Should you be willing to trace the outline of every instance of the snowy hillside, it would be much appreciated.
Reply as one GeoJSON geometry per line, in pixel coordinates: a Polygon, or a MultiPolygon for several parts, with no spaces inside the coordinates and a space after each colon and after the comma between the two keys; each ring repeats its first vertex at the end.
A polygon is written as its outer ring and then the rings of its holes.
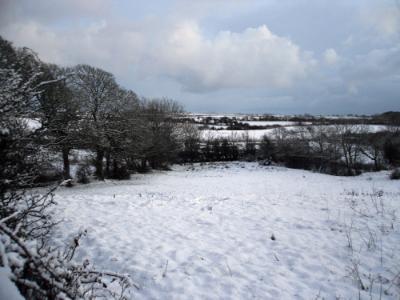
{"type": "Polygon", "coordinates": [[[77,258],[89,257],[98,269],[104,268],[129,274],[140,288],[130,290],[130,298],[139,299],[359,299],[399,299],[399,283],[400,225],[398,217],[400,206],[400,188],[397,182],[389,180],[387,172],[365,174],[358,177],[337,177],[278,167],[261,167],[254,163],[230,163],[199,166],[177,166],[173,171],[134,176],[131,180],[98,182],[73,188],[60,188],[56,194],[57,205],[55,215],[65,221],[58,226],[55,239],[62,244],[75,233],[77,228],[88,230],[77,258]]]}

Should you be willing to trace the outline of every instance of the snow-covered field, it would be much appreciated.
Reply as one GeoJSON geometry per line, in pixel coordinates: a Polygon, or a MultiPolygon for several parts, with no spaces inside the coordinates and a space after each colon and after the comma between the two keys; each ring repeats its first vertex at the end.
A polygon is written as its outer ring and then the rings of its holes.
{"type": "Polygon", "coordinates": [[[260,140],[264,135],[268,135],[268,136],[272,135],[274,129],[270,129],[250,130],[225,130],[227,129],[219,130],[210,130],[208,129],[200,131],[202,140],[204,140],[218,138],[224,138],[236,140],[244,140],[244,137],[247,133],[250,139],[260,140]]]}
{"type": "MultiPolygon", "coordinates": [[[[297,122],[289,121],[243,121],[240,123],[245,123],[250,125],[253,126],[272,126],[277,125],[282,126],[295,125],[296,123],[297,122]]],[[[310,122],[306,122],[306,124],[311,124],[310,122]]]]}
{"type": "MultiPolygon", "coordinates": [[[[264,135],[271,137],[274,133],[275,129],[271,128],[269,129],[261,129],[239,130],[229,130],[225,129],[221,130],[212,130],[208,129],[200,131],[202,139],[217,138],[229,138],[238,140],[243,139],[246,134],[248,134],[249,138],[256,140],[260,140],[264,135]]],[[[377,132],[387,130],[387,126],[383,125],[360,125],[360,127],[369,132],[377,132]]],[[[282,129],[283,128],[289,131],[294,131],[298,130],[302,128],[302,126],[293,125],[289,125],[285,126],[282,125],[282,129]]],[[[334,127],[334,125],[321,125],[324,127],[334,127]]],[[[354,127],[355,130],[358,130],[360,128],[354,127]]],[[[256,121],[251,124],[254,125],[253,123],[257,123],[256,121]]]]}
{"type": "Polygon", "coordinates": [[[78,258],[89,257],[98,268],[128,273],[141,289],[131,289],[129,297],[137,299],[360,299],[400,299],[400,225],[398,217],[400,206],[400,187],[398,182],[389,180],[387,172],[365,174],[358,177],[337,177],[279,167],[261,167],[254,163],[239,162],[189,166],[175,166],[173,171],[134,176],[130,181],[115,181],[97,182],[72,188],[60,188],[56,193],[57,206],[54,215],[63,220],[55,234],[55,240],[63,244],[79,229],[87,229],[87,237],[81,242],[78,258]]]}

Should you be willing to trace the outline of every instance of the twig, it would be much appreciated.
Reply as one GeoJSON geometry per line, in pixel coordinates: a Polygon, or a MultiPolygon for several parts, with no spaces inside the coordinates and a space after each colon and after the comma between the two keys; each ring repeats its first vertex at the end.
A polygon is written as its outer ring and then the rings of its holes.
{"type": "Polygon", "coordinates": [[[226,265],[230,275],[231,278],[232,276],[232,272],[227,259],[226,260],[226,265]]]}
{"type": "Polygon", "coordinates": [[[167,259],[164,271],[162,275],[163,278],[165,278],[167,273],[168,264],[168,260],[167,259]]]}

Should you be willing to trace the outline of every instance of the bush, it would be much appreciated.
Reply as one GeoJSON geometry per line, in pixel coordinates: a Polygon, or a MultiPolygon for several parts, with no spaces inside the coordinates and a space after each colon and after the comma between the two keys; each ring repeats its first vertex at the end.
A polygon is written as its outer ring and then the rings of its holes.
{"type": "Polygon", "coordinates": [[[82,184],[86,184],[90,182],[89,177],[91,175],[91,171],[89,166],[85,164],[80,164],[82,165],[79,165],[76,175],[77,179],[77,182],[82,184]]]}
{"type": "Polygon", "coordinates": [[[5,193],[0,193],[1,198],[7,200],[0,211],[0,249],[2,249],[0,267],[7,274],[4,278],[9,279],[9,286],[17,288],[24,298],[33,300],[60,299],[70,300],[75,299],[97,299],[109,297],[112,292],[108,287],[112,284],[117,284],[121,294],[115,296],[125,300],[123,292],[133,284],[128,277],[115,273],[103,271],[97,271],[86,259],[81,262],[75,262],[74,257],[81,238],[85,235],[85,231],[78,233],[65,249],[52,247],[49,242],[50,234],[54,224],[48,208],[55,204],[52,196],[51,191],[44,195],[26,193],[22,190],[12,191],[5,193]]]}
{"type": "Polygon", "coordinates": [[[400,178],[400,168],[397,168],[393,170],[390,175],[390,179],[395,180],[399,180],[400,178]]]}
{"type": "Polygon", "coordinates": [[[126,165],[125,164],[121,164],[115,161],[114,162],[110,176],[111,179],[115,179],[119,180],[130,179],[130,174],[126,165]]]}
{"type": "Polygon", "coordinates": [[[389,138],[388,139],[384,145],[384,155],[386,160],[393,166],[398,166],[400,163],[400,138],[398,135],[394,135],[389,138]]]}
{"type": "Polygon", "coordinates": [[[35,178],[34,183],[38,184],[58,181],[63,179],[63,171],[49,163],[44,163],[38,166],[38,173],[36,177],[35,178]]]}
{"type": "Polygon", "coordinates": [[[275,152],[275,146],[272,142],[268,137],[267,135],[264,135],[261,140],[259,149],[258,150],[258,156],[262,159],[266,159],[269,161],[271,160],[275,152]]]}

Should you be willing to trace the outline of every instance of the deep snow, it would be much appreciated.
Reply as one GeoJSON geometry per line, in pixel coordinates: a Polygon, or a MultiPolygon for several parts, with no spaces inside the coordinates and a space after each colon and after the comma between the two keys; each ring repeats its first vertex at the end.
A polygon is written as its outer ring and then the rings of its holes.
{"type": "Polygon", "coordinates": [[[396,212],[400,207],[400,182],[389,181],[387,172],[370,173],[357,177],[337,177],[279,167],[261,167],[254,163],[220,163],[201,166],[176,166],[172,171],[133,176],[130,181],[116,181],[96,182],[71,188],[62,187],[56,193],[57,205],[54,216],[65,221],[56,228],[55,240],[64,244],[80,229],[87,229],[88,233],[78,252],[78,259],[88,256],[97,268],[128,273],[141,289],[131,289],[129,297],[139,299],[358,299],[359,295],[364,299],[399,299],[400,252],[400,225],[396,212]]]}

